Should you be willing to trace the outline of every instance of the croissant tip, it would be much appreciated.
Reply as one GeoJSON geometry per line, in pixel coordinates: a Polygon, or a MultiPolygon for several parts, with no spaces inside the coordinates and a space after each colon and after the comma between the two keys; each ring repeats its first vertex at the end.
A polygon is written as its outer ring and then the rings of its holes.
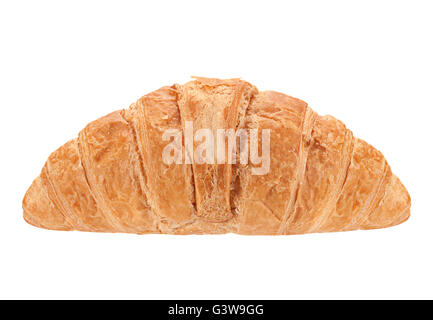
{"type": "Polygon", "coordinates": [[[377,208],[369,218],[367,222],[364,226],[365,229],[372,229],[390,227],[398,225],[407,221],[410,217],[411,199],[408,192],[397,176],[393,175],[386,189],[384,197],[377,208]]]}
{"type": "Polygon", "coordinates": [[[71,230],[71,228],[64,218],[63,215],[56,210],[50,200],[39,175],[33,182],[27,191],[23,199],[22,205],[23,211],[23,219],[29,224],[35,227],[56,230],[71,230]]]}

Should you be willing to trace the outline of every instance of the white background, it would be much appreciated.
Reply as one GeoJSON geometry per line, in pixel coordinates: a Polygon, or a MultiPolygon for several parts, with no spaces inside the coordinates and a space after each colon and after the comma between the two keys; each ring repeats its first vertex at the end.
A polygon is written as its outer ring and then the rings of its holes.
{"type": "Polygon", "coordinates": [[[431,1],[182,1],[0,1],[0,68],[1,146],[0,171],[0,298],[213,298],[217,299],[246,298],[263,299],[318,298],[433,298],[433,260],[432,163],[433,13],[431,1]],[[357,135],[381,150],[412,196],[412,218],[401,226],[382,230],[280,237],[131,235],[49,231],[28,226],[22,219],[21,201],[26,190],[40,171],[49,154],[79,132],[88,122],[119,108],[124,108],[141,96],[164,85],[187,82],[192,75],[215,77],[242,77],[263,90],[272,89],[303,99],[320,114],[331,114],[340,119],[357,135]]]}

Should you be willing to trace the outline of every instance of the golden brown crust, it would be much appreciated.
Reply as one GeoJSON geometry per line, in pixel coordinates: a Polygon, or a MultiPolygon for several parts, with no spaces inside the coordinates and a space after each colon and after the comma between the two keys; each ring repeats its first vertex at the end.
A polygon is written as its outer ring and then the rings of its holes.
{"type": "Polygon", "coordinates": [[[189,222],[195,218],[194,205],[194,189],[192,181],[192,170],[190,166],[176,165],[169,166],[162,161],[163,148],[169,143],[162,139],[164,131],[168,129],[182,130],[179,109],[177,103],[177,91],[170,87],[164,87],[139,99],[137,103],[130,108],[128,117],[133,125],[137,134],[137,140],[141,146],[141,156],[143,163],[143,169],[147,178],[146,183],[150,204],[159,221],[159,227],[163,232],[178,227],[189,222]]]}
{"type": "Polygon", "coordinates": [[[339,194],[343,186],[351,159],[353,145],[351,132],[345,128],[344,124],[334,118],[329,116],[320,117],[315,121],[310,140],[307,141],[308,147],[305,151],[308,153],[305,171],[297,199],[295,209],[289,221],[286,233],[291,234],[313,232],[319,231],[330,215],[332,213],[339,194]]]}
{"type": "Polygon", "coordinates": [[[119,232],[152,233],[157,231],[147,199],[140,185],[140,162],[132,130],[128,123],[122,116],[120,111],[116,111],[89,124],[79,135],[79,147],[86,176],[98,206],[104,212],[106,220],[119,232]]]}
{"type": "Polygon", "coordinates": [[[360,225],[361,229],[372,229],[390,227],[404,222],[409,218],[411,201],[409,194],[397,176],[392,175],[389,180],[384,191],[383,197],[380,201],[375,209],[370,213],[365,221],[360,225]]]}
{"type": "Polygon", "coordinates": [[[301,100],[273,91],[258,92],[254,86],[238,79],[221,80],[217,79],[197,78],[187,84],[161,88],[141,98],[127,110],[116,111],[91,123],[81,131],[78,138],[70,141],[50,155],[39,177],[32,183],[23,200],[24,218],[30,224],[47,229],[110,232],[191,234],[218,234],[230,232],[242,234],[297,234],[315,232],[328,232],[389,227],[406,221],[410,213],[410,196],[398,178],[394,175],[382,154],[367,143],[354,137],[342,122],[330,116],[319,116],[301,100]],[[195,141],[191,147],[181,140],[182,164],[166,164],[161,157],[168,142],[161,137],[167,129],[178,130],[186,137],[185,125],[190,120],[195,130],[206,128],[216,137],[218,129],[234,129],[257,130],[260,147],[263,132],[270,128],[270,170],[262,175],[253,174],[252,169],[257,167],[252,161],[240,164],[239,153],[234,164],[228,163],[228,149],[225,154],[225,162],[212,164],[195,162],[185,163],[185,154],[194,161],[194,153],[200,142],[195,141]]]}
{"type": "Polygon", "coordinates": [[[35,179],[25,195],[23,202],[23,216],[26,222],[37,227],[56,230],[72,230],[73,228],[66,220],[64,217],[54,205],[49,196],[40,176],[35,179]]]}
{"type": "Polygon", "coordinates": [[[57,196],[62,203],[68,222],[78,230],[90,231],[111,232],[115,231],[114,227],[108,224],[102,212],[98,208],[88,184],[81,162],[78,151],[77,143],[77,139],[73,139],[64,145],[51,154],[47,161],[46,167],[52,186],[55,188],[57,196]]]}
{"type": "MultiPolygon", "coordinates": [[[[246,167],[239,166],[239,182],[240,190],[239,195],[235,200],[239,217],[238,233],[245,234],[277,234],[280,227],[286,219],[286,212],[291,200],[294,196],[297,183],[297,170],[300,166],[298,162],[302,137],[302,129],[307,111],[307,104],[300,100],[273,91],[266,91],[258,94],[253,100],[247,111],[246,124],[247,129],[258,129],[260,138],[262,129],[271,129],[272,139],[270,149],[271,158],[270,171],[265,175],[253,175],[251,171],[251,163],[246,167]]],[[[258,144],[261,145],[261,139],[258,144]]]]}

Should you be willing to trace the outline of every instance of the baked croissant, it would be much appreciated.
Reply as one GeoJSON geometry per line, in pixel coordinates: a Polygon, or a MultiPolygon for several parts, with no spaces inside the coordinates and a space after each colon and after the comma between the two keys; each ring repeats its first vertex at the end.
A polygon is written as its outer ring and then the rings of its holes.
{"type": "MultiPolygon", "coordinates": [[[[382,154],[364,141],[354,137],[342,122],[330,116],[319,116],[301,100],[273,91],[259,91],[250,83],[237,79],[224,80],[205,78],[197,78],[189,83],[165,87],[145,95],[127,109],[116,111],[89,124],[79,133],[78,138],[71,140],[50,155],[41,173],[28,189],[23,201],[24,218],[29,224],[46,229],[104,232],[189,234],[212,234],[233,233],[253,235],[279,235],[381,228],[397,225],[407,220],[410,214],[410,196],[398,178],[394,175],[382,154]],[[257,159],[245,159],[247,146],[239,142],[228,146],[222,161],[212,161],[217,156],[203,147],[196,157],[201,141],[186,139],[187,124],[211,134],[221,129],[231,132],[244,129],[260,152],[269,151],[268,171],[257,173],[257,159]],[[175,162],[166,164],[162,158],[169,142],[163,134],[178,130],[185,138],[176,142],[180,152],[175,162]],[[264,143],[266,130],[270,133],[268,149],[264,143]]],[[[235,135],[235,142],[241,139],[235,135]]]]}

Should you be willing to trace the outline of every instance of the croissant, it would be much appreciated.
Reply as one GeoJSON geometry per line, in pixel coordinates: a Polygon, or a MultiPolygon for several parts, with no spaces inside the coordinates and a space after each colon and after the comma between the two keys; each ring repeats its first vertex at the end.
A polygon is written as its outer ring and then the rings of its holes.
{"type": "Polygon", "coordinates": [[[320,116],[301,100],[273,91],[259,91],[251,83],[238,79],[227,79],[196,78],[187,84],[163,87],[142,97],[127,109],[113,112],[89,124],[79,133],[78,138],[71,140],[50,155],[40,174],[33,182],[23,199],[23,217],[29,224],[46,229],[103,232],[191,234],[211,234],[234,233],[249,235],[281,235],[383,228],[399,224],[409,219],[411,199],[404,186],[392,172],[386,160],[380,152],[362,140],[355,137],[342,122],[330,116],[320,116]]]}

